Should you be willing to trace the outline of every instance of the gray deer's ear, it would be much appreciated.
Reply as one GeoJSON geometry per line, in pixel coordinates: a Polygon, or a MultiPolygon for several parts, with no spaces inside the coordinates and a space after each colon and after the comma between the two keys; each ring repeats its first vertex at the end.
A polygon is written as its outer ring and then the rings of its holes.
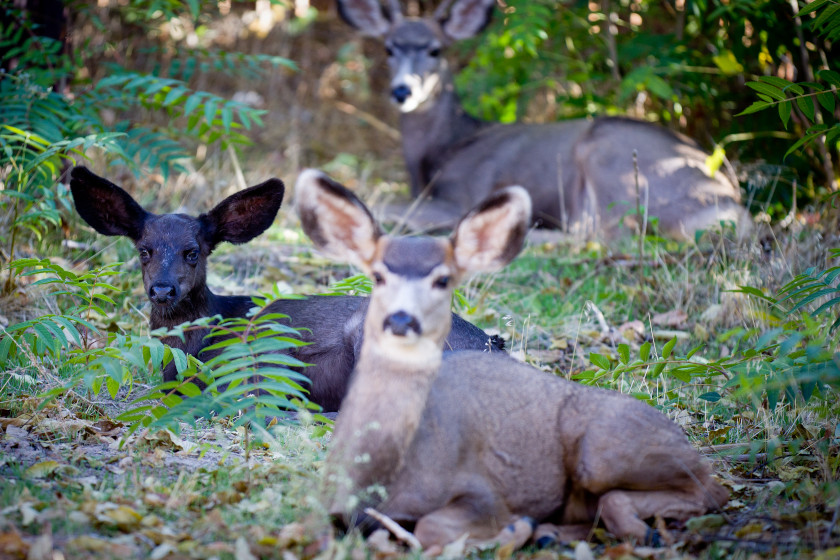
{"type": "Polygon", "coordinates": [[[126,236],[135,241],[140,238],[145,220],[149,215],[126,191],[82,166],[77,166],[72,169],[70,187],[76,209],[81,217],[100,234],[111,236],[126,236]]]}
{"type": "Polygon", "coordinates": [[[321,172],[308,168],[301,173],[296,183],[295,192],[297,209],[304,231],[318,249],[326,255],[337,260],[353,264],[364,270],[368,269],[375,255],[377,242],[381,236],[381,232],[372,215],[365,205],[350,191],[321,172]]]}
{"type": "Polygon", "coordinates": [[[398,21],[401,17],[397,0],[390,1],[391,10],[390,19],[385,13],[379,0],[337,0],[338,14],[350,25],[358,30],[364,35],[374,37],[380,37],[386,34],[393,22],[398,21]]]}
{"type": "Polygon", "coordinates": [[[445,10],[448,3],[444,2],[435,13],[435,17],[438,19],[445,34],[453,41],[463,40],[474,36],[488,25],[497,0],[458,0],[452,6],[447,17],[445,10]]]}
{"type": "Polygon", "coordinates": [[[518,185],[498,190],[464,217],[457,225],[452,236],[452,241],[456,265],[462,273],[475,272],[490,272],[500,269],[511,261],[520,252],[531,221],[531,200],[526,190],[518,185]]]}
{"type": "Polygon", "coordinates": [[[274,221],[281,205],[284,194],[284,183],[278,179],[271,179],[265,182],[233,194],[221,202],[209,212],[198,217],[204,235],[211,248],[219,243],[224,241],[239,244],[249,241],[264,232],[274,221]]]}

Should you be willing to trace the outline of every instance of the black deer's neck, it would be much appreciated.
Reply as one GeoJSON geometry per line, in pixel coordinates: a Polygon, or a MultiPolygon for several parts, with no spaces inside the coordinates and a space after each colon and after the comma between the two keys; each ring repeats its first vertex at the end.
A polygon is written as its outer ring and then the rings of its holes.
{"type": "MultiPolygon", "coordinates": [[[[244,317],[253,305],[249,296],[223,296],[214,294],[207,286],[203,285],[195,288],[175,306],[164,308],[160,306],[153,305],[149,320],[151,329],[166,328],[170,329],[178,325],[205,317],[220,315],[224,318],[240,316],[244,317]]],[[[165,337],[162,341],[170,346],[184,350],[186,353],[196,355],[205,344],[204,339],[207,329],[193,329],[185,332],[185,342],[178,337],[165,337]]]]}

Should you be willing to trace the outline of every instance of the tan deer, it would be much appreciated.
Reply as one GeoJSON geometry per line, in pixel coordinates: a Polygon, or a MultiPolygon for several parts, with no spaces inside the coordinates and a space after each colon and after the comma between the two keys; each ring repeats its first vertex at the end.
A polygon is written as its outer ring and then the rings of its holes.
{"type": "Polygon", "coordinates": [[[361,351],[352,382],[336,426],[326,463],[326,506],[336,520],[349,526],[364,521],[363,507],[370,506],[399,523],[411,525],[423,547],[439,548],[468,533],[471,540],[505,540],[510,523],[525,520],[564,526],[591,524],[599,517],[614,535],[642,540],[651,533],[645,519],[655,517],[685,519],[726,503],[728,495],[677,425],[655,409],[627,395],[572,383],[502,355],[468,351],[443,355],[442,346],[450,326],[450,303],[455,285],[468,273],[498,270],[518,254],[530,222],[531,208],[527,192],[518,186],[499,190],[459,222],[450,238],[394,237],[382,233],[368,210],[353,194],[318,171],[306,170],[296,185],[298,210],[306,233],[324,254],[360,266],[374,282],[361,351]]]}
{"type": "Polygon", "coordinates": [[[488,22],[497,0],[445,0],[431,18],[403,17],[397,0],[390,0],[386,12],[377,0],[337,0],[340,16],[365,35],[384,39],[391,73],[390,96],[401,112],[402,145],[413,197],[432,197],[419,207],[413,224],[450,226],[477,201],[508,185],[522,185],[533,200],[533,219],[539,226],[560,229],[583,236],[612,237],[621,232],[622,217],[637,206],[633,151],[637,151],[641,199],[651,217],[658,217],[660,232],[675,238],[691,238],[696,230],[720,227],[720,221],[737,223],[742,233],[749,229],[750,217],[740,203],[740,190],[720,171],[709,177],[706,165],[707,154],[691,139],[650,123],[624,118],[601,117],[590,120],[572,120],[548,124],[503,124],[481,121],[467,114],[455,94],[449,65],[441,53],[451,43],[476,35],[488,22]]]}

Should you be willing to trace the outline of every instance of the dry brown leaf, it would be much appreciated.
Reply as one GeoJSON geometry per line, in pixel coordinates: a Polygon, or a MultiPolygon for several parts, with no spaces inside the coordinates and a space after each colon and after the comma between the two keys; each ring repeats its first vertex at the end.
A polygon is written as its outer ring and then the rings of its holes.
{"type": "Polygon", "coordinates": [[[0,557],[4,558],[25,560],[30,546],[24,541],[16,530],[13,527],[11,531],[0,533],[0,557]]]}
{"type": "Polygon", "coordinates": [[[688,317],[685,311],[680,309],[676,309],[667,312],[655,314],[651,318],[652,323],[656,325],[671,327],[677,327],[685,323],[688,317]]]}
{"type": "Polygon", "coordinates": [[[34,540],[30,547],[26,557],[29,560],[53,560],[53,540],[51,532],[48,525],[46,530],[34,540]]]}

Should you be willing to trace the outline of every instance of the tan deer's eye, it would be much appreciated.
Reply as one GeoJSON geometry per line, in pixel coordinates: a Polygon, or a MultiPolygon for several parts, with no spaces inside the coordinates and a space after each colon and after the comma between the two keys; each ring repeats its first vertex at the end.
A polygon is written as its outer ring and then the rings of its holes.
{"type": "Polygon", "coordinates": [[[448,287],[450,280],[450,276],[442,276],[435,279],[433,284],[435,288],[444,289],[448,287]]]}
{"type": "Polygon", "coordinates": [[[375,284],[378,285],[382,285],[386,282],[385,281],[384,277],[379,273],[378,272],[374,272],[372,276],[375,284]]]}

